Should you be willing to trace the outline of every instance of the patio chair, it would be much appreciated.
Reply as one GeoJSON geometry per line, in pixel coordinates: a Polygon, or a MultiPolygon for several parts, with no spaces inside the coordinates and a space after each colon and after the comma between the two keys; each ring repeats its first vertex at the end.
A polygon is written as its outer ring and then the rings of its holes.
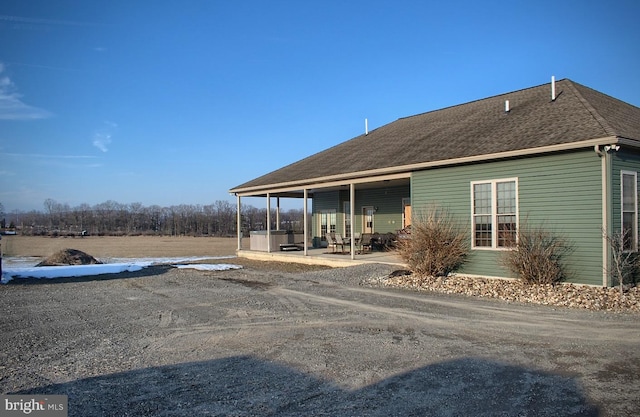
{"type": "Polygon", "coordinates": [[[338,244],[333,238],[331,235],[331,233],[326,233],[327,247],[329,248],[333,248],[333,253],[335,253],[337,249],[338,244]]]}
{"type": "Polygon", "coordinates": [[[339,246],[341,246],[341,253],[344,253],[344,247],[347,243],[343,239],[340,233],[336,233],[335,236],[336,245],[339,246]]]}
{"type": "Polygon", "coordinates": [[[366,249],[367,250],[372,253],[372,235],[368,233],[364,233],[361,237],[359,245],[361,249],[359,250],[363,253],[366,249]]]}
{"type": "Polygon", "coordinates": [[[362,234],[359,232],[355,232],[354,235],[354,246],[356,253],[360,252],[361,250],[361,240],[362,234]]]}

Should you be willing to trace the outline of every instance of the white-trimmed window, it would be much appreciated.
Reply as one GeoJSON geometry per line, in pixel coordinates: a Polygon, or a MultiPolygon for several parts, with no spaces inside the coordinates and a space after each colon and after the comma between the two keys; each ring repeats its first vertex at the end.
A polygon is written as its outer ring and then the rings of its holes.
{"type": "Polygon", "coordinates": [[[327,233],[336,233],[336,210],[324,210],[319,212],[319,222],[320,236],[324,240],[327,233]]]}
{"type": "Polygon", "coordinates": [[[621,171],[621,228],[624,238],[623,245],[623,249],[627,251],[637,251],[637,240],[638,242],[637,232],[638,228],[637,223],[638,214],[637,193],[637,173],[632,171],[621,171]]]}
{"type": "Polygon", "coordinates": [[[517,238],[518,210],[518,183],[517,178],[471,182],[472,217],[472,247],[492,249],[510,247],[515,245],[517,238]]]}

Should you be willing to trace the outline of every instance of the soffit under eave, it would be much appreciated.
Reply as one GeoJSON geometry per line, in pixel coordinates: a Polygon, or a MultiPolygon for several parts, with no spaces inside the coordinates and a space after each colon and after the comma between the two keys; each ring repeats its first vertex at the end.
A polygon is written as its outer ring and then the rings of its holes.
{"type": "Polygon", "coordinates": [[[234,188],[229,190],[230,193],[242,196],[251,196],[259,194],[279,192],[310,190],[319,189],[323,189],[345,185],[371,183],[404,178],[409,179],[413,170],[408,170],[403,167],[391,167],[381,169],[351,173],[344,175],[335,175],[324,177],[307,179],[282,183],[271,184],[242,188],[234,188]]]}
{"type": "MultiPolygon", "coordinates": [[[[249,193],[234,193],[235,196],[244,197],[256,197],[267,198],[267,191],[270,197],[277,198],[304,198],[304,191],[300,190],[299,192],[290,192],[292,191],[284,192],[279,192],[271,190],[268,190],[263,192],[249,193]]],[[[309,198],[313,198],[313,192],[308,191],[307,196],[309,198]]]]}
{"type": "Polygon", "coordinates": [[[229,191],[242,197],[255,196],[265,196],[269,193],[273,196],[282,195],[286,193],[302,193],[306,188],[309,194],[320,190],[343,189],[351,184],[362,187],[362,185],[367,184],[372,185],[372,184],[403,180],[408,183],[411,175],[410,171],[400,173],[374,176],[362,176],[340,179],[336,179],[324,181],[318,181],[318,179],[304,183],[293,185],[284,186],[281,184],[275,184],[268,186],[254,187],[253,189],[242,191],[243,190],[229,191]]]}
{"type": "Polygon", "coordinates": [[[617,143],[621,144],[622,145],[636,148],[640,148],[640,140],[628,138],[620,137],[618,137],[617,143]]]}

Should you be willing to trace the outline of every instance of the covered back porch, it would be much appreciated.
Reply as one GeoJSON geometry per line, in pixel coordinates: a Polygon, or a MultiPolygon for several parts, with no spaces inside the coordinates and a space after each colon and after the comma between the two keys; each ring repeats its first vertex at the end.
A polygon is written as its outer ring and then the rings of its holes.
{"type": "Polygon", "coordinates": [[[237,200],[238,256],[256,259],[274,259],[294,262],[344,266],[360,263],[379,262],[403,265],[398,254],[392,251],[358,251],[357,237],[364,234],[383,233],[403,228],[405,218],[410,221],[410,186],[410,173],[402,173],[336,180],[329,180],[308,184],[256,187],[250,189],[234,190],[237,200]],[[298,246],[299,250],[283,251],[279,235],[283,233],[279,228],[280,201],[284,198],[302,200],[304,217],[303,224],[304,231],[295,233],[294,242],[289,242],[290,246],[298,246]],[[247,245],[248,241],[242,237],[241,199],[245,197],[257,197],[266,199],[266,230],[252,233],[251,246],[247,245]],[[333,250],[326,248],[326,234],[341,234],[345,243],[343,252],[337,255],[333,250]],[[274,196],[276,201],[275,220],[271,206],[274,196]],[[309,198],[313,204],[312,216],[309,220],[309,198]],[[259,248],[253,241],[262,241],[259,248]]]}

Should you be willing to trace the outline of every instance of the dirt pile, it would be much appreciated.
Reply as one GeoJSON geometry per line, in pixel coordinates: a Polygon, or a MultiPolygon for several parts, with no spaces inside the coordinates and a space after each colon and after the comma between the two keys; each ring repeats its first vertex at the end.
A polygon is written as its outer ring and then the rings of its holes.
{"type": "Polygon", "coordinates": [[[36,266],[52,266],[75,265],[103,264],[92,256],[82,251],[75,249],[65,249],[60,251],[59,251],[37,264],[36,266]]]}

